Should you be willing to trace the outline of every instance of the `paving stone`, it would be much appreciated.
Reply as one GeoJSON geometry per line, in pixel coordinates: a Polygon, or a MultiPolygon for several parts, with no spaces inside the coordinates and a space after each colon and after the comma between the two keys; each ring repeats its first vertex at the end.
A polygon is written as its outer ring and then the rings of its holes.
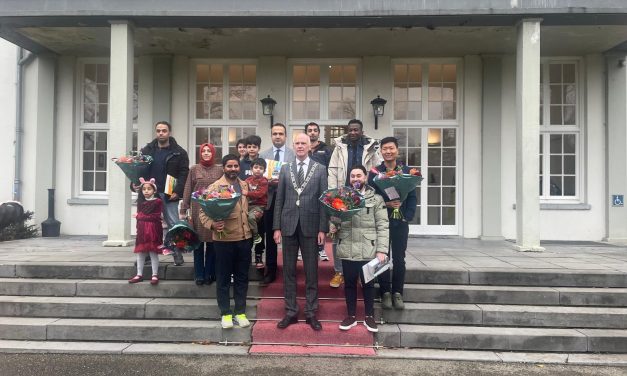
{"type": "Polygon", "coordinates": [[[483,311],[483,325],[500,326],[550,327],[591,328],[627,328],[627,308],[585,307],[555,306],[525,306],[503,305],[488,305],[478,304],[479,308],[483,311]]]}
{"type": "Polygon", "coordinates": [[[71,263],[59,262],[38,262],[36,263],[20,263],[15,266],[16,270],[15,275],[22,278],[56,278],[79,279],[127,279],[136,274],[136,270],[132,263],[127,264],[113,263],[97,263],[99,264],[78,262],[71,263]]]}
{"type": "Polygon", "coordinates": [[[382,349],[377,351],[377,357],[381,358],[402,359],[438,360],[459,361],[470,361],[493,362],[501,362],[501,360],[494,352],[484,351],[443,350],[433,349],[382,349]]]}
{"type": "Polygon", "coordinates": [[[400,330],[397,325],[391,324],[378,325],[379,331],[375,335],[375,341],[378,345],[388,347],[401,347],[401,339],[400,330]]]}
{"type": "Polygon", "coordinates": [[[63,342],[41,341],[22,341],[0,340],[0,352],[9,353],[64,353],[117,354],[121,354],[123,350],[130,345],[127,343],[113,343],[91,342],[63,342]]]}
{"type": "Polygon", "coordinates": [[[0,339],[15,340],[46,340],[46,328],[48,324],[58,320],[54,318],[32,318],[10,317],[0,317],[0,339]]]}
{"type": "Polygon", "coordinates": [[[504,269],[500,270],[478,269],[469,269],[470,284],[487,285],[516,286],[536,286],[579,287],[627,287],[627,274],[610,271],[583,271],[556,269],[545,269],[541,270],[527,269],[504,269]]]}
{"type": "Polygon", "coordinates": [[[588,337],[588,352],[602,352],[623,353],[627,353],[627,330],[596,329],[579,329],[579,331],[588,337]]]}
{"type": "Polygon", "coordinates": [[[627,354],[571,354],[568,360],[568,364],[579,365],[597,365],[616,366],[627,366],[627,354]]]}
{"type": "Polygon", "coordinates": [[[482,313],[480,308],[472,304],[447,304],[425,303],[406,303],[404,310],[382,310],[377,309],[377,313],[380,313],[385,322],[394,323],[433,324],[441,324],[480,325],[482,321],[482,313]]]}
{"type": "Polygon", "coordinates": [[[43,317],[74,317],[97,318],[140,318],[144,317],[144,305],[152,299],[130,298],[97,298],[75,297],[60,297],[0,296],[0,316],[43,317]]]}
{"type": "Polygon", "coordinates": [[[497,352],[496,354],[503,362],[512,363],[531,363],[554,364],[565,364],[568,359],[568,354],[539,353],[532,353],[510,352],[497,352]]]}
{"type": "Polygon", "coordinates": [[[581,306],[583,305],[606,306],[618,306],[627,307],[627,289],[623,288],[565,288],[562,287],[558,288],[554,288],[559,292],[560,300],[560,304],[565,305],[581,306]]]}
{"type": "Polygon", "coordinates": [[[524,304],[547,305],[558,305],[560,295],[554,288],[534,287],[498,286],[454,285],[421,285],[409,284],[404,287],[403,295],[404,301],[409,302],[457,303],[481,303],[504,304],[524,304]]]}
{"type": "Polygon", "coordinates": [[[406,325],[400,324],[399,328],[401,332],[401,347],[418,347],[475,350],[539,351],[552,352],[587,352],[587,338],[581,333],[575,330],[567,329],[547,329],[525,328],[452,326],[440,326],[406,325]]]}
{"type": "Polygon", "coordinates": [[[7,278],[15,277],[15,265],[13,264],[0,264],[0,277],[7,278]]]}
{"type": "Polygon", "coordinates": [[[41,279],[4,278],[0,278],[0,295],[41,296],[74,296],[76,293],[76,280],[41,279]]]}
{"type": "MultiPolygon", "coordinates": [[[[152,319],[217,319],[221,317],[219,308],[215,299],[198,299],[156,298],[147,303],[145,307],[145,318],[152,319]]],[[[246,314],[249,318],[256,318],[256,301],[248,299],[246,314]]]]}
{"type": "Polygon", "coordinates": [[[143,343],[139,344],[133,344],[123,350],[123,354],[132,354],[136,355],[143,354],[185,355],[237,355],[239,356],[248,355],[249,346],[238,346],[236,345],[230,346],[207,344],[195,344],[179,343],[175,344],[165,343],[143,343]]]}
{"type": "Polygon", "coordinates": [[[420,268],[415,269],[407,269],[405,278],[405,282],[408,284],[412,283],[427,284],[468,284],[469,280],[468,271],[464,269],[442,269],[420,268]]]}

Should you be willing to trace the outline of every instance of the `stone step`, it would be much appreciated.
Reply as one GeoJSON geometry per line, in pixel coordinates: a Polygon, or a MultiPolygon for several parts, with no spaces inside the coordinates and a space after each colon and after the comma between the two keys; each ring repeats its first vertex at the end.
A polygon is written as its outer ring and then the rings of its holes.
{"type": "Polygon", "coordinates": [[[627,307],[627,288],[586,288],[513,286],[450,285],[406,284],[403,293],[403,298],[407,302],[442,303],[475,303],[498,304],[534,305],[597,306],[604,306],[627,307]]]}
{"type": "MultiPolygon", "coordinates": [[[[78,262],[14,262],[0,261],[0,277],[7,278],[35,278],[58,279],[115,279],[124,280],[130,278],[136,274],[136,269],[132,263],[110,263],[78,262]]],[[[194,280],[193,263],[188,262],[181,266],[176,266],[171,263],[161,263],[159,267],[159,278],[169,280],[194,280]]],[[[262,280],[262,273],[251,264],[249,271],[249,280],[262,280]]],[[[151,272],[149,264],[144,269],[144,275],[150,275],[151,272]]]]}
{"type": "MultiPolygon", "coordinates": [[[[221,317],[219,308],[215,299],[148,298],[75,297],[48,297],[26,296],[0,296],[0,316],[29,317],[89,318],[128,319],[186,319],[190,320],[217,319],[221,317]]],[[[256,300],[250,298],[247,302],[247,315],[251,318],[256,317],[256,300]]]]}
{"type": "Polygon", "coordinates": [[[249,343],[251,336],[251,328],[235,328],[223,331],[219,320],[157,320],[141,319],[137,320],[89,319],[35,318],[0,317],[0,339],[9,340],[86,341],[158,342],[217,342],[224,341],[249,343]]]}
{"type": "Polygon", "coordinates": [[[442,326],[420,325],[381,325],[376,336],[378,344],[388,347],[453,349],[476,350],[566,352],[609,352],[622,353],[627,352],[627,330],[571,329],[482,327],[474,326],[442,326]]]}
{"type": "Polygon", "coordinates": [[[627,328],[627,308],[601,307],[536,306],[526,305],[453,304],[424,303],[405,303],[405,310],[383,310],[376,306],[376,316],[380,315],[386,323],[413,324],[429,324],[433,325],[442,324],[451,325],[539,327],[568,328],[605,328],[620,329],[627,328]]]}
{"type": "Polygon", "coordinates": [[[495,268],[439,269],[420,267],[409,267],[406,272],[405,282],[411,284],[491,285],[496,286],[516,286],[571,287],[618,287],[623,288],[627,287],[627,274],[616,271],[602,270],[550,269],[495,268]]]}
{"type": "MultiPolygon", "coordinates": [[[[98,280],[88,279],[84,280],[66,279],[11,278],[0,278],[0,295],[31,296],[73,296],[96,297],[135,297],[139,298],[148,297],[157,298],[161,297],[194,298],[216,298],[216,284],[197,286],[194,281],[168,280],[163,280],[156,286],[150,285],[148,281],[131,285],[125,280],[98,280]]],[[[260,297],[262,289],[257,281],[250,281],[248,289],[248,297],[260,297]]]]}

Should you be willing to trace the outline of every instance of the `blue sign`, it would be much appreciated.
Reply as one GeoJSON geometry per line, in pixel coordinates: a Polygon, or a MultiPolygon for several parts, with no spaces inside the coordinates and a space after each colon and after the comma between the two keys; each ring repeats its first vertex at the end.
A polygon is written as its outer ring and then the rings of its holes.
{"type": "Polygon", "coordinates": [[[623,207],[624,205],[624,195],[612,195],[612,207],[623,207]]]}

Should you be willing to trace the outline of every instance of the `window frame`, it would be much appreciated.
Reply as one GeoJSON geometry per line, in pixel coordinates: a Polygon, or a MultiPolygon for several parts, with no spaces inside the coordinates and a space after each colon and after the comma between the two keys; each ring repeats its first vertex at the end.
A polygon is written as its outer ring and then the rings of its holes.
{"type": "Polygon", "coordinates": [[[244,127],[254,127],[257,134],[260,128],[259,121],[261,111],[259,85],[259,64],[257,59],[218,59],[196,58],[190,59],[189,68],[189,105],[190,121],[191,125],[188,131],[188,138],[193,155],[190,154],[190,161],[196,161],[196,147],[198,143],[196,137],[196,130],[199,128],[219,128],[222,130],[221,141],[222,141],[221,152],[224,157],[228,152],[228,136],[230,129],[244,127]],[[201,64],[221,64],[223,67],[223,78],[222,83],[223,87],[222,104],[223,107],[221,119],[200,119],[196,117],[196,67],[201,64]],[[254,65],[256,69],[255,80],[255,119],[229,119],[229,92],[230,88],[229,75],[229,67],[232,65],[254,65]]]}
{"type": "MultiPolygon", "coordinates": [[[[579,57],[546,57],[541,59],[542,81],[540,82],[542,90],[541,95],[542,111],[541,115],[542,123],[538,118],[539,124],[540,141],[542,145],[542,152],[539,156],[542,167],[542,175],[538,169],[538,178],[542,177],[542,193],[539,197],[541,204],[575,204],[584,203],[586,198],[585,189],[585,167],[583,162],[585,158],[585,69],[583,59],[579,57]],[[575,116],[575,125],[550,125],[550,68],[550,64],[575,64],[575,87],[576,91],[575,116]],[[569,135],[574,134],[576,138],[575,149],[575,196],[550,196],[550,178],[551,174],[550,167],[550,135],[569,135]]],[[[561,176],[565,175],[562,170],[561,176]]]]}
{"type": "MultiPolygon", "coordinates": [[[[75,141],[74,139],[73,192],[75,197],[88,199],[93,198],[98,199],[107,198],[109,193],[109,182],[110,160],[111,156],[107,154],[106,175],[107,176],[106,187],[105,191],[87,191],[83,190],[83,135],[84,131],[95,131],[106,132],[107,136],[107,149],[108,149],[110,122],[110,59],[106,57],[77,58],[75,77],[75,92],[77,92],[75,113],[76,125],[74,133],[75,141]],[[107,123],[84,123],[84,96],[85,95],[84,84],[85,66],[90,64],[105,64],[109,66],[109,89],[107,101],[107,123]]],[[[134,79],[133,86],[137,85],[138,99],[137,104],[139,107],[139,88],[138,84],[139,74],[139,66],[136,58],[134,64],[134,79]]],[[[132,138],[138,131],[138,119],[133,119],[132,132],[132,138]]]]}

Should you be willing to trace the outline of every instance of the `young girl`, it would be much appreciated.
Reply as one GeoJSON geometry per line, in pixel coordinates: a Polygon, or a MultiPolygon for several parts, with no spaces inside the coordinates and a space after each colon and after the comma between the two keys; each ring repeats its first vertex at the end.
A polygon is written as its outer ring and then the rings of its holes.
{"type": "Polygon", "coordinates": [[[137,221],[137,229],[136,244],[133,252],[137,254],[137,275],[127,281],[130,283],[137,283],[143,281],[143,275],[144,261],[147,253],[150,255],[152,271],[151,285],[157,285],[159,281],[158,274],[159,260],[157,254],[161,252],[158,246],[162,245],[163,237],[163,231],[161,217],[163,206],[162,200],[155,195],[157,189],[155,179],[145,180],[140,177],[140,184],[141,194],[138,195],[137,214],[134,215],[137,221]]]}

